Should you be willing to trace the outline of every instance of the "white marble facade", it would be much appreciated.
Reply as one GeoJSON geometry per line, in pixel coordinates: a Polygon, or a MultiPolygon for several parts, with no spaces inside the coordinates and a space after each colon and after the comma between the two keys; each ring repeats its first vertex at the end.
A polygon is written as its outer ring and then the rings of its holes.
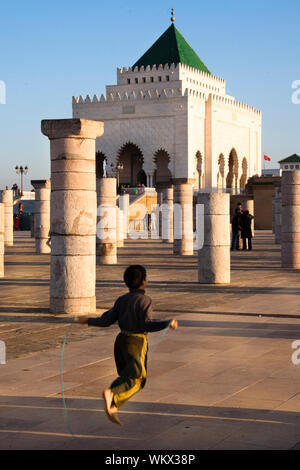
{"type": "Polygon", "coordinates": [[[104,135],[95,142],[99,160],[106,158],[108,168],[119,161],[124,162],[124,169],[120,174],[120,184],[132,184],[143,183],[147,186],[161,185],[168,186],[177,182],[192,182],[195,189],[201,188],[224,191],[230,188],[235,192],[244,187],[249,177],[261,174],[261,131],[262,119],[261,112],[251,106],[236,101],[234,97],[227,95],[225,81],[210,74],[179,63],[177,64],[117,69],[117,85],[106,86],[106,94],[101,96],[73,97],[73,117],[104,121],[104,135]]]}

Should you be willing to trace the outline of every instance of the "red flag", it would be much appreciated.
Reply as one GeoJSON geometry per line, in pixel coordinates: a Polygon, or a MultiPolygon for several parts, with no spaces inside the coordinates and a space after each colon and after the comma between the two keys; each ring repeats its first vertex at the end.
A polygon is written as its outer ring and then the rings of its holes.
{"type": "Polygon", "coordinates": [[[270,159],[267,155],[264,155],[264,160],[269,161],[271,161],[271,157],[270,159]]]}

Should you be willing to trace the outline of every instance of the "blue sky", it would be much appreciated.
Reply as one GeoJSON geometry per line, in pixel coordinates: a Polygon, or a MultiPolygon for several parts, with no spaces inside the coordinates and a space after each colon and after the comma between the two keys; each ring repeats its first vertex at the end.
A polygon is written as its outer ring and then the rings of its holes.
{"type": "Polygon", "coordinates": [[[25,188],[31,189],[30,179],[49,178],[49,140],[40,133],[40,121],[44,119],[72,117],[72,95],[101,94],[105,89],[105,84],[116,84],[116,68],[133,64],[170,25],[170,7],[175,7],[176,26],[212,72],[227,81],[227,92],[239,100],[255,106],[263,112],[263,151],[273,159],[265,167],[277,167],[277,161],[295,152],[300,154],[300,105],[291,104],[292,82],[300,79],[300,39],[299,30],[300,0],[266,0],[258,1],[216,0],[211,2],[187,1],[177,0],[170,2],[154,0],[150,2],[132,1],[125,2],[118,0],[113,2],[65,0],[48,2],[15,0],[0,6],[0,79],[6,83],[6,104],[0,104],[0,189],[20,181],[13,168],[17,165],[29,165],[29,172],[25,180],[25,188]]]}

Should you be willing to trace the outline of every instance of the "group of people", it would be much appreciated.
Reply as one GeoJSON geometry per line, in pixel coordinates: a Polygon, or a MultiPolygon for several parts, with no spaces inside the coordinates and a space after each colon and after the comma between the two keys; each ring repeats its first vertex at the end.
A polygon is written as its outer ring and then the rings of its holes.
{"type": "Polygon", "coordinates": [[[134,187],[128,184],[127,185],[121,184],[123,185],[120,185],[119,193],[122,195],[123,194],[134,194],[139,195],[144,193],[145,189],[145,185],[143,184],[138,184],[135,186],[134,187]]]}
{"type": "Polygon", "coordinates": [[[24,228],[23,211],[23,204],[21,203],[19,203],[19,208],[18,213],[15,213],[14,216],[14,230],[23,230],[24,228]]]}
{"type": "Polygon", "coordinates": [[[252,250],[252,240],[253,236],[252,227],[252,222],[254,218],[249,212],[248,210],[242,210],[242,204],[238,203],[236,208],[235,213],[232,219],[232,234],[231,251],[240,249],[240,238],[242,238],[243,244],[242,250],[247,250],[247,245],[249,251],[252,250]]]}
{"type": "MultiPolygon", "coordinates": [[[[20,189],[19,189],[17,184],[13,184],[12,188],[11,188],[13,191],[13,195],[14,199],[15,199],[21,195],[21,193],[20,189]]],[[[5,188],[8,189],[8,188],[9,187],[5,188]]]]}

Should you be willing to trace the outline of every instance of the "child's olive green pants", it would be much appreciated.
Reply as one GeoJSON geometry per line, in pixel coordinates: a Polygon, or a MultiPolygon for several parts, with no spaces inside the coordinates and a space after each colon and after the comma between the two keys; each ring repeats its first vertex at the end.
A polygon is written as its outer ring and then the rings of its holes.
{"type": "Polygon", "coordinates": [[[111,384],[110,388],[113,393],[113,402],[118,409],[121,406],[130,398],[142,388],[145,387],[147,371],[147,358],[148,346],[147,339],[145,334],[135,334],[122,331],[117,337],[114,346],[114,353],[117,370],[119,377],[111,384]]]}

